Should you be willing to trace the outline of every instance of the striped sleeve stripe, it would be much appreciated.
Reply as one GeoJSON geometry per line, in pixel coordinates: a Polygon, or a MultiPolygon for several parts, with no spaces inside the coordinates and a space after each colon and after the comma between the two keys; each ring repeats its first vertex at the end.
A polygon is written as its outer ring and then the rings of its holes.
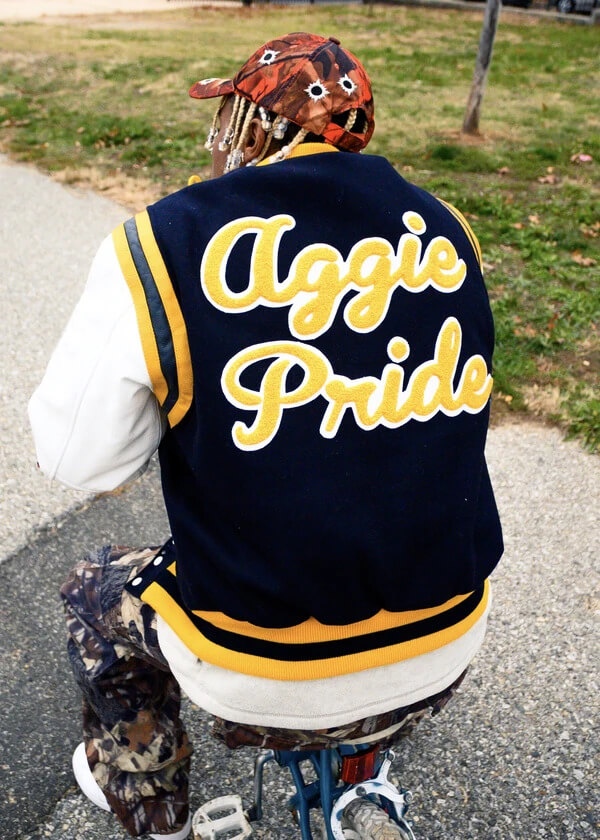
{"type": "Polygon", "coordinates": [[[169,424],[173,427],[184,417],[191,403],[193,379],[187,332],[179,304],[152,229],[149,214],[145,211],[126,222],[113,233],[113,239],[120,264],[134,302],[143,349],[154,393],[168,416],[169,424]]]}
{"type": "Polygon", "coordinates": [[[438,199],[452,214],[456,220],[460,223],[468,238],[477,258],[480,268],[483,268],[482,259],[482,252],[478,241],[470,226],[465,218],[459,210],[449,203],[441,199],[438,199]]]}

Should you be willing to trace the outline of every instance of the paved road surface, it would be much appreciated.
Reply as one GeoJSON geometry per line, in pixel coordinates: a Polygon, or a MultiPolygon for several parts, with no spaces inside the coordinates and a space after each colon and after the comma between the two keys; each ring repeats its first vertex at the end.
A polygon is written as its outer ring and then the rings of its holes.
{"type": "Polygon", "coordinates": [[[0,190],[2,209],[0,216],[0,280],[3,336],[0,345],[0,492],[3,510],[11,511],[0,518],[0,543],[5,554],[21,546],[32,529],[46,523],[83,500],[84,495],[46,482],[35,469],[35,454],[29,432],[26,408],[28,398],[40,380],[51,352],[82,290],[93,255],[102,239],[130,213],[95,194],[68,190],[32,169],[14,165],[0,155],[0,190]]]}
{"type": "MultiPolygon", "coordinates": [[[[104,15],[114,13],[133,13],[149,11],[166,11],[174,7],[201,5],[197,0],[178,0],[171,4],[166,0],[0,0],[0,20],[13,21],[31,20],[42,17],[54,16],[104,15]]],[[[219,0],[209,5],[228,5],[219,0]]]]}
{"type": "MultiPolygon", "coordinates": [[[[488,639],[459,697],[436,720],[425,722],[400,751],[400,778],[415,792],[414,825],[421,840],[539,840],[596,840],[600,836],[598,694],[600,599],[600,460],[584,453],[575,443],[564,443],[557,431],[533,425],[501,427],[490,432],[488,455],[505,530],[506,556],[494,576],[494,603],[488,639]]],[[[126,835],[76,791],[69,767],[70,754],[78,739],[78,698],[62,652],[63,634],[56,589],[75,560],[86,549],[111,540],[122,544],[161,541],[167,530],[156,467],[123,493],[88,501],[78,510],[75,497],[52,490],[31,471],[31,448],[24,419],[24,401],[80,287],[89,258],[103,236],[124,216],[122,209],[97,197],[69,192],[26,168],[3,165],[0,169],[3,209],[0,245],[2,277],[7,279],[10,318],[4,324],[2,378],[3,442],[10,456],[0,461],[4,487],[0,591],[0,837],[4,840],[125,840],[126,835]],[[40,512],[59,521],[55,527],[36,533],[40,512]]],[[[231,754],[210,739],[206,717],[187,703],[184,711],[196,745],[193,804],[234,789],[248,797],[251,753],[231,754]]],[[[266,822],[257,837],[286,840],[295,836],[285,815],[278,814],[288,781],[271,770],[266,822]]]]}

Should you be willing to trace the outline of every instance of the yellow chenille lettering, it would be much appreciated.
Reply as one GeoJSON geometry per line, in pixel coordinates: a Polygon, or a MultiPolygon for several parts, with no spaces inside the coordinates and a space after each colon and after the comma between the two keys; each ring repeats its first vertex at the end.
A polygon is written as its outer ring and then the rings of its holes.
{"type": "MultiPolygon", "coordinates": [[[[462,341],[462,331],[458,321],[451,316],[443,323],[437,338],[433,358],[416,367],[404,388],[405,376],[403,366],[394,363],[385,365],[380,379],[368,376],[353,380],[341,375],[336,375],[324,354],[309,345],[293,341],[277,341],[256,345],[242,350],[225,366],[221,381],[224,394],[231,403],[240,409],[256,411],[256,416],[250,426],[237,420],[232,429],[233,440],[240,449],[251,450],[266,446],[278,432],[284,410],[299,407],[321,396],[327,403],[319,431],[326,438],[335,437],[347,410],[351,411],[358,426],[366,431],[381,425],[391,429],[398,428],[412,419],[423,422],[440,413],[453,417],[463,411],[475,414],[485,406],[492,390],[492,380],[483,357],[475,355],[466,360],[456,392],[453,385],[456,376],[462,341]],[[248,366],[272,358],[257,391],[240,384],[240,378],[248,366]],[[302,382],[295,388],[287,390],[288,375],[296,364],[305,372],[302,382]]],[[[404,338],[394,337],[388,344],[388,355],[395,361],[403,361],[410,355],[410,346],[404,338]]]]}
{"type": "Polygon", "coordinates": [[[428,418],[442,408],[452,413],[458,406],[453,393],[452,385],[460,352],[462,335],[460,325],[456,319],[448,318],[442,327],[437,339],[434,359],[419,366],[413,373],[407,388],[408,394],[405,404],[406,410],[416,417],[428,418]]]}
{"type": "Polygon", "coordinates": [[[378,418],[369,412],[369,399],[376,393],[379,382],[369,377],[354,382],[344,377],[339,376],[331,379],[327,382],[324,391],[329,404],[321,425],[321,433],[327,437],[332,437],[336,434],[346,409],[350,408],[354,413],[356,421],[360,427],[366,430],[376,425],[378,418]]]}
{"type": "Polygon", "coordinates": [[[279,283],[278,278],[277,264],[280,240],[285,232],[295,227],[295,221],[291,216],[285,215],[272,217],[266,222],[255,242],[252,257],[250,276],[252,285],[258,290],[261,298],[269,304],[287,305],[302,288],[294,276],[290,275],[285,282],[279,283]]]}
{"type": "Polygon", "coordinates": [[[296,259],[289,274],[294,277],[294,285],[303,291],[290,311],[290,321],[293,333],[299,337],[310,337],[327,329],[335,312],[335,300],[344,289],[347,282],[345,278],[340,279],[340,266],[343,262],[339,250],[327,245],[315,245],[303,250],[296,259]]]}
{"type": "Polygon", "coordinates": [[[398,365],[386,365],[383,372],[382,379],[384,385],[383,394],[379,411],[378,418],[387,426],[393,427],[406,421],[407,414],[404,406],[398,404],[402,390],[404,379],[404,371],[402,367],[398,365]]]}
{"type": "Polygon", "coordinates": [[[352,328],[362,331],[372,330],[382,321],[386,314],[395,280],[392,275],[392,260],[395,256],[393,249],[389,242],[379,239],[366,239],[354,246],[348,260],[348,277],[354,286],[361,290],[346,307],[344,312],[346,323],[352,328]]]}
{"type": "Polygon", "coordinates": [[[403,214],[402,220],[404,224],[411,233],[421,234],[425,232],[426,228],[425,220],[417,213],[412,211],[408,211],[403,214]]]}
{"type": "Polygon", "coordinates": [[[344,308],[345,323],[354,331],[365,332],[375,329],[385,318],[395,289],[399,287],[417,294],[430,286],[439,291],[452,292],[460,287],[466,276],[466,266],[451,242],[444,237],[436,237],[429,244],[422,259],[422,243],[419,237],[426,231],[425,221],[419,214],[408,210],[401,218],[410,232],[401,235],[396,252],[389,241],[377,237],[364,239],[354,244],[346,260],[332,245],[316,243],[304,247],[294,259],[286,279],[280,282],[277,269],[281,237],[295,226],[295,220],[290,215],[278,215],[270,218],[246,217],[229,222],[213,236],[205,251],[201,268],[201,285],[208,299],[217,308],[227,312],[244,312],[260,305],[271,307],[290,306],[289,329],[297,339],[316,338],[330,327],[342,300],[350,289],[356,293],[344,308]],[[252,235],[254,240],[246,290],[235,293],[228,287],[226,277],[228,261],[236,242],[245,235],[252,235]]]}
{"type": "Polygon", "coordinates": [[[453,291],[461,285],[466,275],[466,265],[463,260],[459,260],[456,250],[450,241],[444,237],[436,237],[429,244],[423,261],[424,265],[415,278],[416,287],[423,286],[430,283],[440,291],[453,291]]]}
{"type": "Polygon", "coordinates": [[[245,217],[234,221],[221,228],[211,239],[204,253],[201,268],[201,285],[208,299],[218,308],[225,311],[246,311],[259,304],[261,296],[266,300],[275,303],[288,303],[297,291],[285,283],[280,286],[277,282],[277,258],[280,239],[284,232],[294,227],[296,221],[290,216],[283,215],[264,219],[257,217],[245,217]],[[230,254],[237,241],[246,234],[254,234],[255,238],[249,275],[249,283],[247,289],[241,293],[232,292],[226,281],[226,270],[230,254]]]}
{"type": "Polygon", "coordinates": [[[464,368],[457,394],[457,403],[474,413],[481,410],[487,402],[493,388],[493,381],[487,370],[485,360],[479,355],[475,355],[468,360],[464,368]]]}
{"type": "Polygon", "coordinates": [[[395,283],[410,291],[417,292],[421,291],[424,287],[421,279],[417,277],[418,269],[422,247],[422,244],[418,237],[412,234],[407,234],[402,236],[399,244],[398,255],[398,266],[393,276],[395,283]]]}
{"type": "Polygon", "coordinates": [[[232,432],[234,443],[241,449],[249,450],[263,447],[269,443],[277,432],[285,409],[305,404],[314,398],[320,391],[327,379],[331,368],[325,357],[318,350],[297,342],[278,341],[247,347],[231,359],[224,369],[221,381],[224,394],[230,402],[240,408],[257,410],[257,416],[250,427],[239,421],[235,423],[232,432]],[[259,392],[240,385],[240,376],[249,365],[270,357],[274,359],[263,376],[259,392]],[[296,365],[300,365],[304,371],[304,379],[297,388],[287,392],[286,385],[288,373],[296,365]]]}

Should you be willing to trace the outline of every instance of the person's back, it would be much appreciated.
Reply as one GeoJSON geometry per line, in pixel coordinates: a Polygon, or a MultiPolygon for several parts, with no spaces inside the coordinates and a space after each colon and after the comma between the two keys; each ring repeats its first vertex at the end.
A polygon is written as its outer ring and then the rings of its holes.
{"type": "MultiPolygon", "coordinates": [[[[224,177],[194,185],[159,202],[115,230],[101,257],[119,289],[129,288],[128,323],[137,322],[138,340],[126,338],[136,362],[120,361],[123,382],[146,381],[155,399],[139,396],[140,412],[109,416],[112,430],[125,417],[120,454],[101,466],[102,454],[72,460],[71,476],[88,469],[125,480],[159,447],[164,495],[173,536],[160,551],[108,554],[72,576],[63,589],[73,640],[87,651],[76,671],[103,672],[102,661],[90,665],[85,626],[106,626],[89,584],[85,609],[80,604],[86,578],[101,592],[124,591],[121,610],[137,628],[131,643],[172,672],[195,702],[234,724],[313,729],[346,726],[346,738],[370,715],[385,715],[364,731],[399,730],[428,699],[448,697],[481,643],[489,604],[488,577],[502,553],[502,536],[483,453],[490,406],[493,327],[477,241],[459,212],[401,178],[384,158],[350,153],[365,146],[374,128],[367,75],[335,41],[295,34],[263,46],[233,81],[205,80],[191,90],[196,97],[225,94],[208,139],[224,177]],[[313,72],[293,89],[289,73],[279,89],[278,60],[290,73],[313,72]],[[325,106],[320,137],[312,110],[330,94],[334,105],[325,106]],[[305,127],[290,140],[284,113],[305,127]],[[243,89],[256,75],[274,82],[243,89]]],[[[87,757],[113,808],[132,832],[181,828],[187,811],[135,820],[119,804],[118,758],[103,759],[86,731],[87,757]]],[[[51,373],[32,402],[33,426],[41,429],[52,382],[51,373]]],[[[172,763],[181,770],[190,753],[176,722],[180,746],[172,763]]],[[[106,427],[109,404],[92,422],[106,427]]],[[[53,367],[64,373],[60,347],[53,367]]]]}
{"type": "MultiPolygon", "coordinates": [[[[200,658],[228,666],[237,650],[236,668],[245,671],[243,649],[251,644],[242,631],[224,640],[220,631],[238,621],[269,628],[298,626],[311,617],[324,625],[371,621],[333,649],[318,632],[297,631],[298,641],[311,644],[312,655],[295,657],[279,643],[261,645],[272,675],[301,678],[330,675],[318,660],[356,654],[365,644],[364,634],[385,626],[377,614],[440,607],[434,630],[427,624],[414,636],[429,635],[429,650],[440,644],[435,636],[480,607],[483,584],[502,551],[497,516],[483,454],[488,415],[493,327],[476,251],[462,226],[442,203],[403,180],[382,157],[341,153],[322,145],[318,151],[270,166],[239,170],[218,181],[195,185],[148,208],[153,236],[169,270],[188,334],[190,370],[194,396],[188,411],[164,437],[160,449],[164,493],[176,548],[178,588],[188,609],[202,612],[195,637],[183,636],[200,658]],[[442,607],[458,595],[475,592],[473,599],[445,618],[442,607]],[[201,636],[226,648],[221,659],[204,649],[201,636]]],[[[404,615],[389,626],[375,657],[369,649],[347,669],[397,660],[394,644],[408,639],[404,615]]],[[[339,663],[331,662],[331,673],[339,673],[339,663]]]]}

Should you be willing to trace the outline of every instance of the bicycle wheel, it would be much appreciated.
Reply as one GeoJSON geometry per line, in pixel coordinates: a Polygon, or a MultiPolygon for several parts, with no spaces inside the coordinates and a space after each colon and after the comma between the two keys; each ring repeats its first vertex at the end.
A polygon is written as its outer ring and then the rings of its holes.
{"type": "Polygon", "coordinates": [[[371,800],[359,798],[353,801],[345,808],[342,820],[342,824],[345,836],[349,838],[357,837],[361,840],[414,840],[414,836],[409,828],[405,829],[392,820],[383,809],[371,800]]]}

